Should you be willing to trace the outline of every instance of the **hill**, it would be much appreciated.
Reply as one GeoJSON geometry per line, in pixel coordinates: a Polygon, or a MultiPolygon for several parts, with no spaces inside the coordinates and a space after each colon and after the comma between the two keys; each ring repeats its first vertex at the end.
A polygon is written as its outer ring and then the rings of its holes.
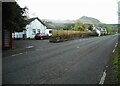
{"type": "Polygon", "coordinates": [[[84,24],[102,24],[98,19],[90,17],[84,16],[83,16],[76,21],[78,21],[82,22],[84,24]]]}
{"type": "Polygon", "coordinates": [[[74,27],[75,23],[79,21],[84,24],[94,24],[99,26],[106,27],[113,29],[117,29],[118,28],[118,24],[105,24],[99,21],[98,19],[90,17],[84,16],[82,16],[82,17],[76,20],[55,20],[49,19],[45,19],[42,21],[48,25],[48,26],[58,29],[69,28],[74,27]]]}

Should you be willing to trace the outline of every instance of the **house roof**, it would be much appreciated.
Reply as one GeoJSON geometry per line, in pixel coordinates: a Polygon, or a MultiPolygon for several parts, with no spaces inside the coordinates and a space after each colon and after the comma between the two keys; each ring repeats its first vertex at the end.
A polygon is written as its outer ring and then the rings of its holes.
{"type": "Polygon", "coordinates": [[[34,17],[36,18],[31,18],[27,20],[27,24],[29,24],[36,19],[42,23],[42,24],[46,26],[46,24],[41,21],[38,17],[34,17]]]}
{"type": "Polygon", "coordinates": [[[55,29],[55,27],[50,25],[46,23],[44,24],[46,25],[48,29],[55,29]]]}
{"type": "Polygon", "coordinates": [[[95,28],[102,32],[106,31],[106,29],[101,27],[97,27],[95,28]]]}
{"type": "Polygon", "coordinates": [[[49,29],[58,29],[56,28],[55,27],[50,25],[46,23],[43,23],[45,22],[41,20],[37,17],[33,17],[35,18],[31,18],[27,20],[27,24],[29,24],[36,19],[39,21],[45,26],[49,29]]]}

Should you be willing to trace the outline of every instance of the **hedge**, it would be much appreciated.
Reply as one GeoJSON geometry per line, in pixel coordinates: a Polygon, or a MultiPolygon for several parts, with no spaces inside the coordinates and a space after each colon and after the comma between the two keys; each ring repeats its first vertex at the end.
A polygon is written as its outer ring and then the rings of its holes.
{"type": "Polygon", "coordinates": [[[87,37],[94,36],[98,35],[94,32],[90,32],[80,31],[66,30],[52,30],[52,35],[49,40],[51,41],[49,42],[57,42],[69,40],[73,39],[87,37]]]}

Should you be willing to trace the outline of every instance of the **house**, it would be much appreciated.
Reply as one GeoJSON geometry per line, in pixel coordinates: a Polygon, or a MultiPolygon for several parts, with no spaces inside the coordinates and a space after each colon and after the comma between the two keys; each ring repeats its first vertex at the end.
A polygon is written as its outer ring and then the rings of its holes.
{"type": "Polygon", "coordinates": [[[33,37],[37,34],[35,33],[45,33],[45,31],[47,28],[47,26],[37,17],[33,18],[31,18],[27,20],[27,24],[24,31],[20,32],[14,32],[13,34],[13,38],[17,39],[16,38],[18,39],[23,38],[32,38],[30,39],[35,38],[33,37]]]}
{"type": "Polygon", "coordinates": [[[52,30],[57,29],[55,27],[48,24],[49,23],[44,22],[47,27],[46,31],[45,29],[45,33],[46,33],[50,36],[48,37],[52,36],[52,30]]]}
{"type": "Polygon", "coordinates": [[[97,36],[107,35],[107,30],[106,29],[99,26],[94,26],[93,24],[93,31],[94,31],[99,35],[97,36]]]}

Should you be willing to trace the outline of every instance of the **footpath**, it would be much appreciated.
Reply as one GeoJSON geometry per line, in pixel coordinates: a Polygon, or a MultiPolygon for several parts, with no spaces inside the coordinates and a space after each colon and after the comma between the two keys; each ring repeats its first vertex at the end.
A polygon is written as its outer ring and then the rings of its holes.
{"type": "Polygon", "coordinates": [[[13,43],[13,48],[11,49],[6,49],[2,50],[2,57],[10,56],[16,54],[28,51],[29,50],[34,49],[28,45],[31,43],[27,43],[30,41],[20,40],[14,40],[13,43]],[[28,48],[28,46],[29,46],[29,47],[28,48]]]}

